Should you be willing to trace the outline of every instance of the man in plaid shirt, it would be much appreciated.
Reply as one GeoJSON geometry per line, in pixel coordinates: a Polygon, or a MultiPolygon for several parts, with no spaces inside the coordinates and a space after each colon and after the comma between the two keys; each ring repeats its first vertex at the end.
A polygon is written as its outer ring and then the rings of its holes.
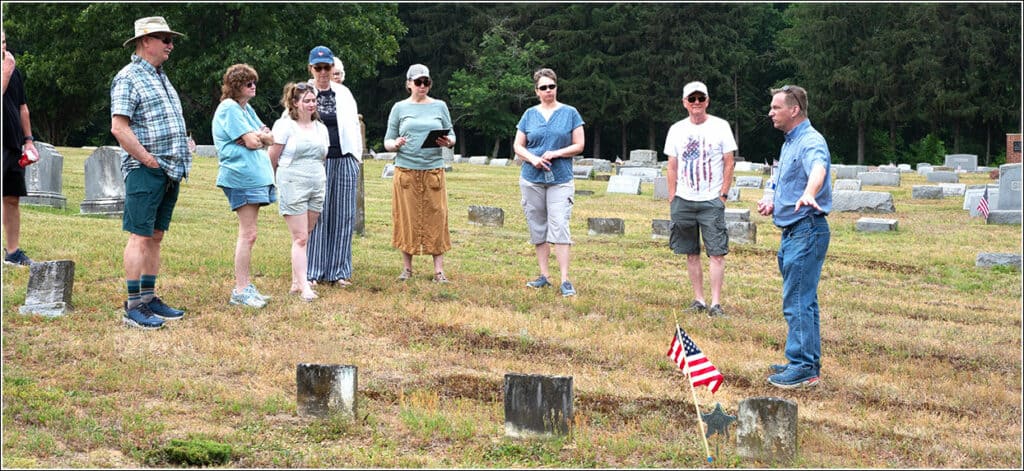
{"type": "Polygon", "coordinates": [[[123,150],[121,168],[125,181],[125,198],[122,228],[130,233],[124,253],[124,264],[128,294],[123,321],[126,325],[144,329],[160,329],[166,320],[182,319],[184,311],[170,307],[154,294],[156,281],[160,266],[160,246],[177,201],[181,179],[187,179],[191,164],[191,152],[179,97],[161,67],[174,48],[174,37],[183,35],[171,30],[162,16],[136,19],[134,37],[124,42],[124,47],[133,42],[135,50],[130,63],[119,71],[111,84],[111,131],[123,150]]]}

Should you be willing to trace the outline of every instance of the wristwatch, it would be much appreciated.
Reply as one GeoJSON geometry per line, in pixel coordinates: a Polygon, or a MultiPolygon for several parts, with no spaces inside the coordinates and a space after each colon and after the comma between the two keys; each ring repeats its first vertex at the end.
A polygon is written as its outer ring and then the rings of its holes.
{"type": "Polygon", "coordinates": [[[23,137],[25,138],[24,139],[28,141],[34,141],[34,137],[31,135],[27,135],[23,137]]]}
{"type": "Polygon", "coordinates": [[[721,197],[726,198],[728,198],[728,194],[727,193],[723,193],[722,195],[721,193],[721,197]]]}

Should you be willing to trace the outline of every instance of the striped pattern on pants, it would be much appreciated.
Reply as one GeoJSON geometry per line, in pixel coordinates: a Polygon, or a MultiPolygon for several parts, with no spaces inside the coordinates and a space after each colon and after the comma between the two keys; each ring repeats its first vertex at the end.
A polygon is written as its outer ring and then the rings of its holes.
{"type": "Polygon", "coordinates": [[[311,281],[334,281],[352,278],[351,247],[355,219],[359,163],[350,153],[344,157],[325,160],[327,180],[324,207],[319,219],[308,240],[307,251],[307,279],[311,281]]]}

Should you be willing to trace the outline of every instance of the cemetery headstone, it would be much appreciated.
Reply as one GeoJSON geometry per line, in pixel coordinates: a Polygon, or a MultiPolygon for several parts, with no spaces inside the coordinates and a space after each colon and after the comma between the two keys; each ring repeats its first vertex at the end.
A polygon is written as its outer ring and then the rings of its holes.
{"type": "Polygon", "coordinates": [[[474,205],[470,205],[468,209],[468,223],[490,227],[503,227],[504,219],[504,213],[502,208],[474,205]]]}
{"type": "Polygon", "coordinates": [[[726,221],[750,221],[750,209],[726,208],[724,214],[726,221]]]}
{"type": "Polygon", "coordinates": [[[594,172],[606,172],[604,173],[612,172],[612,166],[610,161],[598,158],[582,158],[573,164],[577,166],[591,166],[594,172]]]}
{"type": "Polygon", "coordinates": [[[831,166],[831,173],[838,179],[854,179],[858,178],[859,173],[868,172],[868,167],[861,165],[842,165],[839,164],[831,166]]]}
{"type": "Polygon", "coordinates": [[[875,172],[861,172],[857,174],[857,178],[862,181],[862,185],[873,186],[900,186],[901,175],[897,173],[875,172]]]}
{"type": "Polygon", "coordinates": [[[996,266],[1007,266],[1014,267],[1020,272],[1022,265],[1022,255],[1014,253],[979,253],[976,258],[976,267],[984,268],[988,268],[996,266]]]}
{"type": "Polygon", "coordinates": [[[762,182],[762,177],[758,176],[735,176],[735,186],[739,188],[761,188],[762,182]]]}
{"type": "Polygon", "coordinates": [[[757,397],[740,400],[738,410],[737,444],[736,448],[737,454],[743,458],[768,463],[788,463],[797,457],[798,449],[798,407],[796,402],[776,397],[757,397]]]}
{"type": "Polygon", "coordinates": [[[197,145],[195,150],[194,155],[198,157],[217,158],[218,156],[217,150],[215,145],[197,145]]]}
{"type": "Polygon", "coordinates": [[[489,157],[485,156],[471,156],[468,161],[470,164],[477,165],[487,165],[489,157]]]}
{"type": "Polygon", "coordinates": [[[927,185],[914,185],[912,188],[912,199],[942,199],[944,196],[944,192],[941,186],[927,185]]]}
{"type": "Polygon", "coordinates": [[[934,167],[932,165],[928,164],[918,164],[917,171],[918,175],[925,175],[930,172],[934,171],[934,167]]]}
{"type": "Polygon", "coordinates": [[[833,191],[833,211],[839,212],[895,213],[895,208],[892,194],[887,192],[867,191],[833,191]]]}
{"type": "Polygon", "coordinates": [[[971,154],[949,154],[945,156],[944,166],[963,171],[975,171],[977,168],[977,155],[971,154]]]}
{"type": "Polygon", "coordinates": [[[613,175],[609,178],[606,193],[616,193],[638,195],[641,193],[641,179],[635,176],[619,175],[613,175]]]}
{"type": "Polygon", "coordinates": [[[729,243],[748,244],[755,244],[756,242],[757,228],[755,223],[747,221],[732,221],[726,220],[726,226],[729,243]]]}
{"type": "Polygon", "coordinates": [[[913,170],[909,164],[898,164],[897,167],[899,169],[900,173],[913,173],[913,170]]]}
{"type": "Polygon", "coordinates": [[[655,178],[661,176],[660,170],[656,168],[646,167],[630,167],[624,166],[618,168],[617,174],[621,176],[634,176],[640,178],[641,182],[646,183],[653,183],[655,178]]]}
{"type": "Polygon", "coordinates": [[[596,181],[606,181],[606,182],[610,180],[611,175],[607,174],[597,174],[592,178],[596,181]]]}
{"type": "Polygon", "coordinates": [[[296,370],[297,398],[298,414],[317,417],[324,417],[334,414],[342,414],[355,418],[356,408],[357,376],[358,372],[357,366],[349,365],[339,365],[299,363],[296,370]]]}
{"type": "Polygon", "coordinates": [[[836,179],[833,185],[833,190],[859,191],[862,189],[861,180],[857,179],[836,179]]]}
{"type": "Polygon", "coordinates": [[[585,165],[573,165],[573,175],[574,179],[580,179],[587,180],[592,178],[594,174],[593,167],[585,165]]]}
{"type": "Polygon", "coordinates": [[[1005,225],[1022,225],[1022,210],[990,210],[989,214],[986,220],[986,224],[1005,225]]]}
{"type": "Polygon", "coordinates": [[[595,193],[593,192],[595,191],[591,190],[575,189],[574,194],[577,196],[591,196],[595,193]]]}
{"type": "Polygon", "coordinates": [[[1022,210],[1022,191],[1021,187],[1022,179],[1022,163],[1002,164],[999,169],[999,189],[998,210],[1022,210]]]}
{"type": "Polygon", "coordinates": [[[652,239],[670,239],[671,224],[671,220],[658,219],[654,219],[651,224],[652,228],[652,239]]]}
{"type": "Polygon", "coordinates": [[[899,167],[891,165],[887,165],[885,166],[879,166],[878,171],[888,173],[902,173],[899,167]]]}
{"type": "Polygon", "coordinates": [[[51,317],[62,316],[72,309],[72,297],[75,263],[70,260],[35,262],[31,264],[27,290],[24,304],[19,309],[20,314],[36,314],[51,317]]]}
{"type": "Polygon", "coordinates": [[[25,180],[27,192],[27,196],[20,198],[20,204],[27,205],[47,206],[55,208],[62,209],[66,207],[66,198],[62,193],[63,156],[51,144],[40,142],[35,143],[40,157],[39,161],[25,168],[25,180]]]}
{"type": "Polygon", "coordinates": [[[381,177],[385,179],[394,177],[395,165],[390,163],[384,165],[381,177]]]}
{"type": "Polygon", "coordinates": [[[938,186],[942,188],[944,198],[945,197],[958,196],[963,196],[966,190],[966,184],[958,183],[939,183],[938,186]]]}
{"type": "Polygon", "coordinates": [[[506,167],[509,165],[509,159],[505,158],[501,159],[491,159],[488,163],[489,166],[506,167]]]}
{"type": "Polygon", "coordinates": [[[599,235],[624,235],[624,221],[620,218],[587,218],[588,230],[588,235],[592,236],[599,235]]]}
{"type": "Polygon", "coordinates": [[[738,161],[734,163],[734,172],[748,172],[752,171],[751,162],[747,161],[738,161]]]}
{"type": "Polygon", "coordinates": [[[122,214],[124,205],[125,191],[124,180],[120,169],[121,163],[120,148],[113,146],[103,146],[95,150],[85,161],[85,195],[80,207],[80,214],[108,215],[110,216],[122,214]]]}
{"type": "Polygon", "coordinates": [[[964,194],[964,201],[962,209],[971,211],[971,216],[973,217],[978,215],[976,209],[981,197],[984,195],[984,188],[968,188],[964,194]]]}
{"type": "Polygon", "coordinates": [[[896,231],[899,222],[895,219],[887,219],[862,217],[855,222],[855,230],[861,232],[879,232],[896,231]]]}
{"type": "Polygon", "coordinates": [[[657,163],[657,152],[653,150],[641,149],[637,149],[635,150],[631,150],[629,154],[629,160],[631,161],[643,163],[657,163]]]}
{"type": "Polygon", "coordinates": [[[959,177],[957,173],[948,171],[933,171],[926,174],[926,180],[931,183],[959,183],[959,177]]]}
{"type": "Polygon", "coordinates": [[[656,200],[669,200],[668,187],[668,178],[659,176],[654,179],[653,184],[653,198],[656,200]]]}
{"type": "Polygon", "coordinates": [[[573,381],[572,376],[550,376],[509,373],[505,375],[503,387],[504,391],[505,432],[508,437],[519,438],[549,437],[568,434],[574,417],[573,400],[574,402],[573,381]]]}

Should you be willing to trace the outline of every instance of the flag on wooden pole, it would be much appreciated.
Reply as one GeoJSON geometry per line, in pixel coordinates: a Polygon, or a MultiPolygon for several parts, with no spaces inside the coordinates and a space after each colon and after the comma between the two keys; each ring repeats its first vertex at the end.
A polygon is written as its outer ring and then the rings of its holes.
{"type": "Polygon", "coordinates": [[[696,345],[683,329],[677,325],[677,329],[667,354],[673,361],[689,378],[691,383],[694,387],[705,386],[714,394],[722,384],[724,377],[696,345]]]}

